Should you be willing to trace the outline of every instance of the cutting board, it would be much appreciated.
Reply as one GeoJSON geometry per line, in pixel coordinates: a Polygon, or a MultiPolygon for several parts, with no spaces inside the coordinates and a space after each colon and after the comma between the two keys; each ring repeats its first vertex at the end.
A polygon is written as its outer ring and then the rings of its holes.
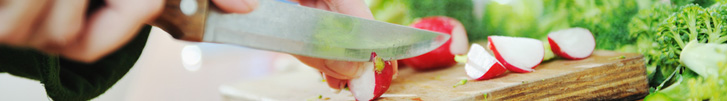
{"type": "MultiPolygon", "coordinates": [[[[410,68],[400,68],[398,76],[392,83],[389,89],[379,100],[419,100],[430,101],[453,100],[573,100],[630,100],[642,98],[648,93],[648,88],[644,60],[642,55],[633,53],[622,53],[598,50],[594,52],[589,58],[578,60],[553,59],[549,61],[545,61],[530,73],[520,73],[508,72],[493,79],[476,81],[470,79],[466,84],[454,87],[460,81],[467,78],[462,63],[449,68],[431,71],[416,71],[410,68]]],[[[317,71],[311,70],[302,70],[294,72],[276,74],[268,78],[255,81],[224,85],[219,88],[227,100],[331,100],[337,101],[344,100],[354,100],[350,92],[346,91],[335,93],[330,90],[317,71]]]]}

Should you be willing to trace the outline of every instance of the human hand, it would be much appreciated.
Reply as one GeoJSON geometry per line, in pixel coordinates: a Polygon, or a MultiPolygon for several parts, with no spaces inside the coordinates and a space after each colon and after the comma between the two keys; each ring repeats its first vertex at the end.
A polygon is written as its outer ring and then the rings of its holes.
{"type": "Polygon", "coordinates": [[[163,0],[108,0],[102,1],[106,4],[89,12],[88,6],[91,1],[87,0],[0,0],[0,22],[4,22],[0,26],[0,44],[22,48],[32,48],[50,54],[56,54],[68,59],[89,63],[93,62],[118,49],[133,38],[138,30],[146,23],[154,19],[161,11],[163,0]]]}
{"type": "MultiPolygon", "coordinates": [[[[0,0],[0,22],[4,22],[0,26],[0,45],[7,45],[16,47],[33,48],[51,54],[57,54],[65,58],[88,63],[93,62],[116,50],[129,41],[143,25],[151,22],[160,15],[165,0],[104,0],[105,4],[97,9],[89,11],[88,6],[90,0],[57,0],[53,1],[43,0],[0,0]]],[[[294,56],[304,63],[323,72],[326,76],[331,87],[337,89],[345,85],[346,80],[357,77],[363,63],[322,59],[303,56],[294,56]]],[[[374,19],[363,0],[293,0],[301,5],[369,19],[374,19]]],[[[225,12],[236,13],[249,13],[258,5],[256,0],[211,0],[215,5],[225,12]]]]}
{"type": "MultiPolygon", "coordinates": [[[[349,79],[355,78],[359,76],[360,72],[362,72],[364,62],[355,62],[334,60],[330,60],[318,58],[296,55],[292,55],[305,64],[309,66],[317,69],[322,72],[325,76],[326,81],[331,88],[336,89],[340,89],[345,86],[349,79]]],[[[373,16],[371,12],[363,0],[291,0],[304,6],[336,12],[348,15],[360,17],[373,20],[373,16]]],[[[256,4],[255,0],[211,0],[216,2],[217,6],[224,10],[227,9],[226,11],[235,11],[235,9],[245,8],[246,9],[253,9],[257,6],[251,7],[243,7],[225,4],[222,2],[250,2],[248,4],[256,4]]],[[[395,69],[394,75],[396,74],[397,66],[398,65],[393,65],[395,69]]],[[[397,64],[396,61],[392,61],[393,64],[397,64]]]]}
{"type": "MultiPolygon", "coordinates": [[[[54,55],[59,55],[65,58],[76,61],[90,63],[96,61],[120,48],[134,37],[137,31],[145,24],[150,23],[158,17],[162,10],[165,0],[106,0],[102,1],[102,6],[89,10],[89,4],[93,1],[85,0],[0,0],[0,34],[0,45],[5,45],[20,48],[30,48],[54,55]]],[[[256,7],[256,0],[212,0],[214,4],[219,4],[223,11],[237,13],[246,13],[252,11],[252,8],[256,7]]]]}

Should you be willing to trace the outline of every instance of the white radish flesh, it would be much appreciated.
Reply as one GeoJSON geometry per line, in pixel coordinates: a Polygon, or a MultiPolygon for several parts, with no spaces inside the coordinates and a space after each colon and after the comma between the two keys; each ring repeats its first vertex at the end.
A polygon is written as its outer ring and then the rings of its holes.
{"type": "Polygon", "coordinates": [[[541,63],[544,56],[544,50],[543,43],[539,40],[528,38],[509,37],[503,36],[488,36],[489,47],[493,52],[498,61],[502,63],[507,69],[514,72],[518,72],[522,73],[527,72],[532,72],[535,67],[541,63]]]}
{"type": "Polygon", "coordinates": [[[473,44],[470,49],[467,55],[468,60],[466,64],[465,65],[465,70],[468,76],[476,80],[480,80],[489,79],[504,73],[506,71],[504,67],[499,63],[495,57],[491,56],[485,49],[485,48],[478,44],[473,44]]]}
{"type": "Polygon", "coordinates": [[[587,57],[591,55],[595,48],[595,40],[592,34],[589,30],[582,28],[570,28],[549,33],[548,36],[549,41],[551,44],[551,48],[555,54],[561,57],[568,59],[582,59],[587,57]]]}

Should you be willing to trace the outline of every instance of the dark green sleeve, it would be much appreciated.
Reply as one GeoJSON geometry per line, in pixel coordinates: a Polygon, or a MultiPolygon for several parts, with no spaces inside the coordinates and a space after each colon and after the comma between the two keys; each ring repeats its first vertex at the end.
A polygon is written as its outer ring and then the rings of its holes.
{"type": "Polygon", "coordinates": [[[72,61],[56,56],[51,56],[29,49],[19,49],[0,46],[0,72],[6,72],[18,76],[40,81],[44,86],[48,96],[54,100],[61,101],[66,101],[89,100],[102,94],[112,86],[128,72],[140,56],[145,45],[151,26],[145,26],[136,36],[134,39],[115,52],[94,63],[90,64],[80,63],[72,61]]]}

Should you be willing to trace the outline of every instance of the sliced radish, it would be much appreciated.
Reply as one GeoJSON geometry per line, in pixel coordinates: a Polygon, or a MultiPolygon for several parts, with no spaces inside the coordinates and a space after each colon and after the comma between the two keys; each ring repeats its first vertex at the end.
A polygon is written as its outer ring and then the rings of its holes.
{"type": "Polygon", "coordinates": [[[548,33],[548,39],[549,43],[554,54],[567,59],[577,60],[578,59],[583,59],[591,55],[595,48],[595,41],[594,37],[591,32],[587,29],[581,28],[571,28],[548,33]]]}
{"type": "Polygon", "coordinates": [[[385,61],[379,57],[373,52],[372,57],[373,63],[364,63],[364,70],[361,75],[357,78],[351,79],[348,83],[349,89],[354,96],[358,101],[368,101],[373,100],[381,96],[385,92],[386,92],[390,85],[393,78],[395,71],[394,64],[390,61],[385,61]]]}
{"type": "Polygon", "coordinates": [[[451,35],[451,38],[441,46],[429,52],[422,55],[406,59],[401,60],[400,62],[417,70],[429,70],[450,67],[456,64],[454,60],[454,56],[464,54],[467,52],[467,48],[468,42],[466,32],[463,25],[458,21],[456,19],[443,16],[434,16],[432,17],[425,17],[418,20],[411,24],[410,26],[416,28],[438,32],[445,33],[451,35]]]}
{"type": "Polygon", "coordinates": [[[501,36],[488,36],[488,46],[492,51],[498,61],[509,70],[515,72],[523,73],[532,72],[536,66],[540,64],[544,57],[544,50],[543,43],[539,40],[528,38],[524,38],[501,36]]]}
{"type": "Polygon", "coordinates": [[[465,65],[465,70],[468,76],[476,80],[484,80],[492,78],[502,74],[505,73],[506,69],[499,62],[485,50],[485,48],[478,44],[472,44],[472,45],[467,56],[467,62],[465,65]]]}

